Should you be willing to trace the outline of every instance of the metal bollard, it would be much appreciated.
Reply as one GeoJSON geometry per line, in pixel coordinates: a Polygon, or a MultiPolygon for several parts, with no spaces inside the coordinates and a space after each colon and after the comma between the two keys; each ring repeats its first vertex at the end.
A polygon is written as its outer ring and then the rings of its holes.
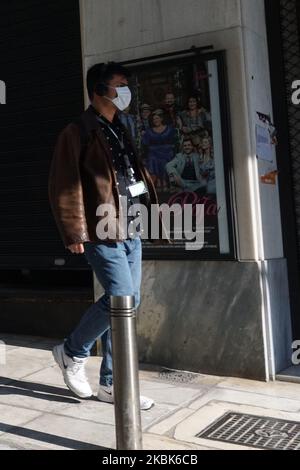
{"type": "Polygon", "coordinates": [[[134,296],[110,296],[110,303],[112,337],[114,390],[115,410],[116,440],[118,450],[142,450],[142,436],[139,387],[136,324],[136,319],[135,300],[134,296]]]}

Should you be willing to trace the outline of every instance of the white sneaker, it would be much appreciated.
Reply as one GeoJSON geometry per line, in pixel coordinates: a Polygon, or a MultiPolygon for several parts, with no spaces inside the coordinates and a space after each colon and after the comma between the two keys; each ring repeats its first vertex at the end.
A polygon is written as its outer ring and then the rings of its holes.
{"type": "Polygon", "coordinates": [[[64,381],[68,388],[75,394],[81,398],[86,398],[91,397],[93,393],[85,374],[85,364],[88,358],[80,358],[74,357],[72,358],[65,354],[64,348],[64,344],[61,344],[54,347],[52,353],[54,358],[56,362],[59,366],[63,374],[64,381]]]}
{"type": "MultiPolygon", "coordinates": [[[[99,385],[98,393],[97,396],[98,400],[108,403],[114,404],[114,401],[113,386],[108,387],[110,386],[99,385]]],[[[150,398],[144,396],[140,396],[140,409],[143,410],[148,410],[154,406],[155,405],[154,401],[150,398]]]]}

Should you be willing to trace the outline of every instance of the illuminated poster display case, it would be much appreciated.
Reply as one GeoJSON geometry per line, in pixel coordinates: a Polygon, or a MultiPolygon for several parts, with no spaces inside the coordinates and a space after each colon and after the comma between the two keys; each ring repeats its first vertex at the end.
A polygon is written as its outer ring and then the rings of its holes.
{"type": "MultiPolygon", "coordinates": [[[[225,52],[205,52],[196,50],[192,53],[178,53],[177,57],[171,55],[137,61],[136,63],[126,63],[133,73],[130,81],[133,97],[130,107],[121,114],[121,119],[130,132],[144,164],[151,176],[157,192],[160,204],[183,206],[190,203],[195,213],[197,204],[204,205],[204,241],[203,248],[195,250],[186,250],[186,241],[183,230],[179,238],[174,216],[170,218],[169,235],[173,241],[172,245],[154,245],[144,239],[144,259],[235,259],[231,170],[231,144],[228,97],[226,82],[225,52]]],[[[195,221],[192,229],[196,230],[195,221]]]]}

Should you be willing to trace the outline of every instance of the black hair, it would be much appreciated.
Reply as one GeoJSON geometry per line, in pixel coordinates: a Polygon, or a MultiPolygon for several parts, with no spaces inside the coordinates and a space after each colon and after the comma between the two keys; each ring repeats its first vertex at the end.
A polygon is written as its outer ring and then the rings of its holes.
{"type": "Polygon", "coordinates": [[[189,95],[187,102],[187,105],[191,99],[195,99],[197,102],[198,108],[201,104],[201,96],[200,98],[199,94],[195,93],[191,93],[193,94],[189,95]]]}
{"type": "Polygon", "coordinates": [[[191,137],[185,137],[182,143],[182,147],[186,142],[190,142],[194,147],[194,143],[191,137]]]}
{"type": "Polygon", "coordinates": [[[88,94],[90,99],[92,101],[95,90],[97,86],[102,84],[106,84],[116,75],[121,75],[127,77],[125,78],[130,78],[131,74],[127,68],[120,64],[113,62],[106,63],[108,64],[102,63],[94,65],[88,70],[86,79],[88,94]]]}
{"type": "Polygon", "coordinates": [[[164,113],[159,113],[155,111],[153,111],[149,117],[148,120],[149,118],[150,127],[153,128],[154,124],[154,122],[153,121],[155,116],[159,116],[161,118],[163,126],[164,125],[166,125],[166,117],[164,113]]]}

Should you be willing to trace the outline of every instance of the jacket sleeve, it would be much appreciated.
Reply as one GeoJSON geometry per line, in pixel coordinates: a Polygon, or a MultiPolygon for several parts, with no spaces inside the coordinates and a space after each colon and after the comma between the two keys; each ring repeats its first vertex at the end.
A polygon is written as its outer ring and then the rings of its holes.
{"type": "Polygon", "coordinates": [[[174,159],[167,163],[166,168],[166,170],[169,176],[173,173],[174,174],[179,177],[181,176],[178,171],[178,167],[180,164],[180,155],[177,154],[174,159]]]}
{"type": "Polygon", "coordinates": [[[56,223],[65,247],[69,246],[76,243],[82,243],[89,240],[84,204],[83,193],[80,170],[80,155],[81,151],[80,132],[78,127],[74,124],[70,124],[61,133],[58,138],[51,163],[50,168],[48,184],[48,192],[50,204],[56,223]]]}

